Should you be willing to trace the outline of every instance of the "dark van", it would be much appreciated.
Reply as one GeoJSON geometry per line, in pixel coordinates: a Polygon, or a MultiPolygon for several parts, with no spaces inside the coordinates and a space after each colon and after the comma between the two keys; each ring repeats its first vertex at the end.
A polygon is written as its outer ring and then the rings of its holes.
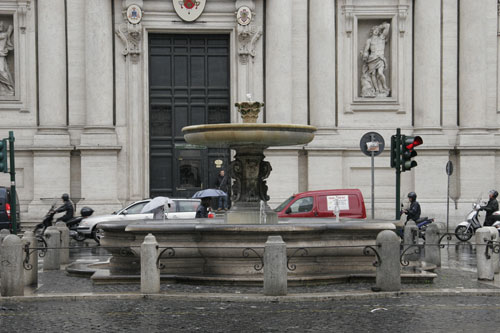
{"type": "MultiPolygon", "coordinates": [[[[12,230],[11,217],[11,199],[10,188],[6,187],[0,186],[0,229],[7,229],[12,230]]],[[[17,224],[17,229],[20,230],[20,210],[19,201],[16,197],[16,212],[17,220],[16,218],[17,224]]]]}
{"type": "Polygon", "coordinates": [[[332,190],[326,190],[310,191],[292,195],[275,209],[279,217],[293,218],[294,217],[335,217],[334,211],[335,203],[339,206],[340,212],[339,217],[345,218],[362,219],[366,219],[366,211],[363,197],[360,189],[336,189],[332,190]]]}

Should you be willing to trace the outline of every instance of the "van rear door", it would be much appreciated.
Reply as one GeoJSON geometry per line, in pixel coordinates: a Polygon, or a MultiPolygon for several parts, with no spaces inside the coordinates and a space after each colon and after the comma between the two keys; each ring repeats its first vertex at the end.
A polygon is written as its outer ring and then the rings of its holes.
{"type": "Polygon", "coordinates": [[[335,216],[333,211],[335,206],[335,200],[337,200],[340,210],[340,217],[357,218],[366,218],[366,215],[364,213],[364,203],[360,199],[358,195],[354,194],[341,194],[335,195],[318,195],[318,217],[333,217],[335,216]]]}

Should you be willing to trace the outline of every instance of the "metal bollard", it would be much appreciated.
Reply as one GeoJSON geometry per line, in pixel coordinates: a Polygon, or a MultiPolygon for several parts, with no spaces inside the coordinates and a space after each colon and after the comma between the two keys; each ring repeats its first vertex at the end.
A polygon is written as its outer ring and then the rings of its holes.
{"type": "Polygon", "coordinates": [[[476,232],[476,250],[477,264],[478,280],[487,280],[492,281],[494,278],[494,268],[493,261],[491,255],[492,250],[488,249],[489,255],[486,255],[487,242],[492,240],[491,232],[488,228],[482,227],[484,228],[479,228],[476,232]]]}
{"type": "Polygon", "coordinates": [[[62,265],[70,263],[69,262],[69,229],[66,224],[66,223],[60,221],[55,224],[56,228],[61,232],[60,251],[60,262],[62,265]]]}
{"type": "Polygon", "coordinates": [[[282,296],[287,294],[287,264],[286,245],[281,236],[269,236],[265,244],[264,261],[264,295],[271,296],[282,296]]]}
{"type": "Polygon", "coordinates": [[[437,267],[441,267],[441,253],[439,245],[440,229],[438,225],[434,224],[430,224],[426,229],[425,238],[426,236],[425,243],[425,262],[436,265],[437,267]]]}
{"type": "MultiPolygon", "coordinates": [[[[26,286],[35,285],[35,287],[38,283],[38,250],[35,250],[38,246],[37,240],[32,231],[26,231],[23,236],[22,241],[23,239],[23,247],[25,244],[29,244],[29,259],[26,266],[31,269],[25,269],[24,274],[24,281],[26,286]]],[[[27,255],[25,252],[22,259],[25,260],[27,255]]]]}
{"type": "Polygon", "coordinates": [[[44,234],[47,244],[48,248],[44,258],[43,265],[44,270],[60,270],[60,237],[61,233],[55,226],[51,226],[46,229],[44,234]]]}
{"type": "Polygon", "coordinates": [[[395,232],[388,230],[384,230],[377,235],[376,242],[381,262],[376,271],[376,288],[380,291],[399,291],[401,288],[401,279],[400,256],[399,257],[400,249],[400,237],[395,232]]]}
{"type": "MultiPolygon", "coordinates": [[[[410,220],[406,224],[404,228],[404,244],[408,244],[404,246],[404,251],[412,245],[414,245],[418,244],[418,229],[414,221],[410,220]]],[[[420,260],[420,254],[416,253],[410,249],[405,256],[405,260],[410,261],[416,261],[420,260]]]]}
{"type": "Polygon", "coordinates": [[[9,235],[2,241],[2,252],[0,269],[1,271],[1,285],[0,290],[2,296],[24,296],[24,275],[22,241],[17,235],[9,235]]]}
{"type": "Polygon", "coordinates": [[[160,293],[160,271],[157,266],[158,248],[158,244],[154,235],[148,234],[141,245],[141,293],[149,294],[160,293]]]}

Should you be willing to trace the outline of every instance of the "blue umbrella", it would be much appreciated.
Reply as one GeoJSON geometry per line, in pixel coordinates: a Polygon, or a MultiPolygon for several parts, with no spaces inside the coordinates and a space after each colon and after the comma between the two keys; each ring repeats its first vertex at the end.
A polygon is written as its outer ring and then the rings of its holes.
{"type": "Polygon", "coordinates": [[[226,194],[224,191],[216,189],[204,189],[206,190],[201,190],[195,193],[192,197],[193,198],[198,198],[215,197],[219,197],[226,196],[226,194]]]}

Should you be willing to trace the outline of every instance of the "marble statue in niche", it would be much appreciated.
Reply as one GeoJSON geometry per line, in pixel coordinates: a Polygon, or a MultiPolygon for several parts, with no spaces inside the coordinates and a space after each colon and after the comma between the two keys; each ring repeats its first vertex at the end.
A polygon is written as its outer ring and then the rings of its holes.
{"type": "Polygon", "coordinates": [[[11,25],[8,26],[7,30],[5,30],[5,23],[2,21],[0,21],[0,96],[10,96],[14,95],[14,82],[9,69],[8,65],[7,58],[9,51],[14,50],[14,46],[11,37],[13,30],[13,26],[11,25]]]}
{"type": "Polygon", "coordinates": [[[370,29],[370,36],[366,41],[364,49],[361,53],[363,61],[362,72],[360,80],[361,82],[361,96],[369,98],[386,97],[390,95],[390,90],[387,85],[387,82],[384,71],[388,68],[388,64],[384,54],[389,32],[390,25],[387,21],[381,24],[374,26],[370,29]]]}

